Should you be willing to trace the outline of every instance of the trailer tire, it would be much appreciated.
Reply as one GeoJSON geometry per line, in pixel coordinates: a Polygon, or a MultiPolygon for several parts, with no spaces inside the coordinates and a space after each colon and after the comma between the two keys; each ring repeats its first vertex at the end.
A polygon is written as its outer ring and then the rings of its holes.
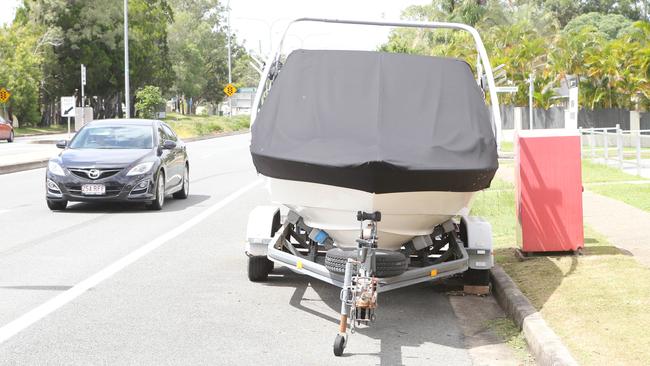
{"type": "Polygon", "coordinates": [[[463,273],[463,281],[464,285],[469,286],[490,286],[490,270],[473,269],[469,269],[463,273]]]}
{"type": "Polygon", "coordinates": [[[251,256],[248,260],[248,277],[250,281],[255,282],[262,282],[267,280],[269,274],[273,268],[273,262],[269,260],[266,256],[251,256]]]}
{"type": "MultiPolygon", "coordinates": [[[[407,258],[400,252],[388,250],[376,249],[375,263],[376,267],[375,276],[379,278],[391,277],[400,275],[406,271],[408,264],[407,258]]],[[[338,248],[333,248],[326,253],[325,266],[330,272],[344,274],[348,258],[357,259],[357,249],[351,249],[345,250],[338,248]]]]}

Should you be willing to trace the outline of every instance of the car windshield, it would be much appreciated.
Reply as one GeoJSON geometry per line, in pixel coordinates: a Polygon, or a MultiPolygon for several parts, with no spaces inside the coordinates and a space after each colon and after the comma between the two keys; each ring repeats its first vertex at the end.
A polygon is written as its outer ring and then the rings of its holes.
{"type": "Polygon", "coordinates": [[[77,149],[151,149],[153,146],[153,131],[151,126],[141,125],[121,125],[117,126],[89,126],[81,130],[75,137],[70,144],[70,148],[77,149]]]}

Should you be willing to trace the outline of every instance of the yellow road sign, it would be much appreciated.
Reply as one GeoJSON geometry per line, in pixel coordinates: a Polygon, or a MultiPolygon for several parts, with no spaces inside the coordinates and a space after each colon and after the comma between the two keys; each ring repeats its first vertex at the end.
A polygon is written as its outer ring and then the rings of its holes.
{"type": "Polygon", "coordinates": [[[8,101],[11,95],[11,93],[3,87],[3,88],[0,89],[0,102],[5,103],[8,101]]]}
{"type": "Polygon", "coordinates": [[[237,88],[232,84],[229,84],[225,86],[224,91],[227,96],[230,97],[237,92],[237,88]]]}

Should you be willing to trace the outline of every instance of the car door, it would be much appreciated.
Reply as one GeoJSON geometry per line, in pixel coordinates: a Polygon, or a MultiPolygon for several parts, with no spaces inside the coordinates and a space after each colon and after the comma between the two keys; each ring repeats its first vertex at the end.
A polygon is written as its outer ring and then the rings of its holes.
{"type": "Polygon", "coordinates": [[[158,145],[160,149],[161,153],[160,159],[165,170],[166,174],[165,178],[165,182],[166,190],[173,187],[177,183],[174,183],[174,175],[177,174],[174,169],[174,154],[173,150],[163,149],[164,141],[166,140],[170,140],[169,136],[167,135],[160,123],[157,127],[158,141],[158,145]]]}
{"type": "Polygon", "coordinates": [[[173,185],[179,185],[182,183],[182,179],[184,172],[184,156],[183,151],[185,147],[170,127],[166,124],[162,123],[163,130],[165,133],[168,139],[173,141],[178,145],[172,150],[173,156],[173,162],[172,160],[174,174],[174,178],[173,185]]]}

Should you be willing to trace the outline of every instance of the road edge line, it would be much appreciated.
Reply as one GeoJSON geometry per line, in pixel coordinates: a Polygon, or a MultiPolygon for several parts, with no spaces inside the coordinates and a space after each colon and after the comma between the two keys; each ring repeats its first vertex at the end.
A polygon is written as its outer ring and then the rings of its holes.
{"type": "Polygon", "coordinates": [[[577,366],[578,364],[561,340],[547,324],[541,315],[533,306],[506,272],[500,266],[496,265],[490,270],[493,288],[493,294],[504,311],[522,331],[531,352],[535,358],[537,364],[544,366],[577,366]]]}
{"type": "Polygon", "coordinates": [[[163,234],[102,269],[64,292],[49,300],[10,322],[0,328],[0,345],[17,334],[75,299],[87,291],[125,268],[177,236],[192,228],[236,199],[262,183],[263,179],[256,180],[234,192],[169,232],[163,234]]]}

